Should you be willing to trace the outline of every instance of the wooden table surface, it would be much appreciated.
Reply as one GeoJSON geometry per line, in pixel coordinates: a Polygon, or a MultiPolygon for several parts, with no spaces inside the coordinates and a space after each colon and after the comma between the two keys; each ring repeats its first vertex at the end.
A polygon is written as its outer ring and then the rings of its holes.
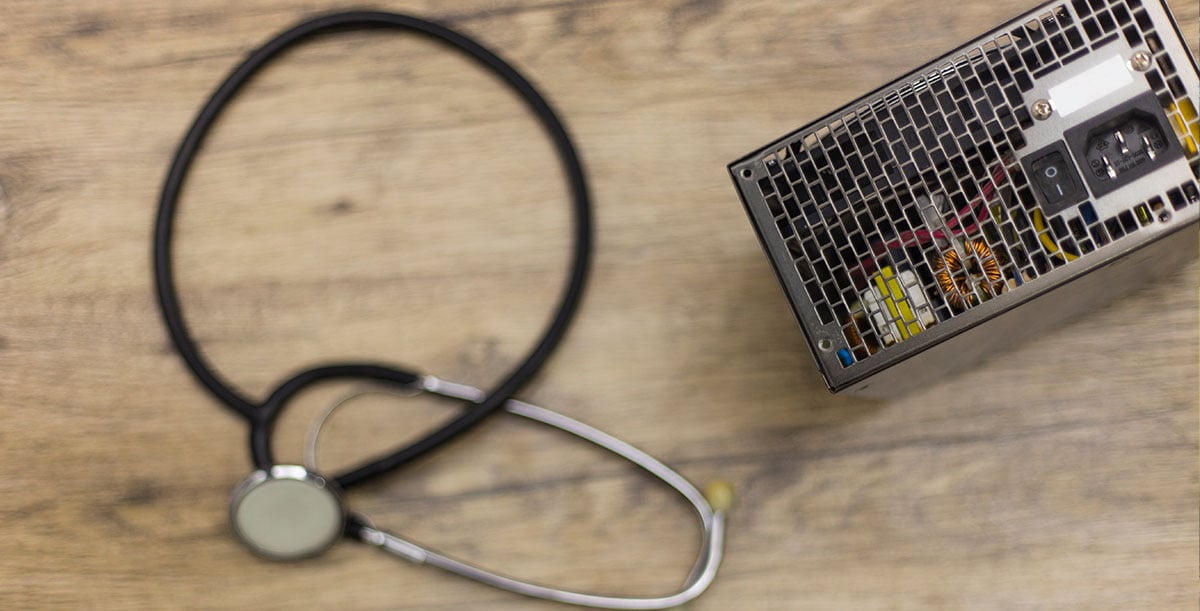
{"type": "MultiPolygon", "coordinates": [[[[1194,263],[1092,315],[912,395],[877,404],[826,393],[726,174],[725,163],[1031,6],[1027,0],[960,2],[949,12],[941,0],[828,2],[426,0],[381,5],[437,18],[478,38],[526,71],[561,110],[588,165],[597,217],[595,272],[578,319],[560,350],[523,396],[598,426],[659,456],[697,482],[725,477],[738,489],[724,566],[713,588],[689,609],[962,608],[1195,608],[1198,582],[1197,267],[1194,263]]],[[[345,542],[318,559],[284,566],[257,560],[233,540],[226,519],[228,492],[250,469],[243,425],[195,384],[168,342],[152,295],[149,238],[160,184],[173,149],[204,98],[244,54],[286,25],[344,3],[305,0],[9,3],[0,24],[0,306],[0,607],[554,609],[345,542]]],[[[178,220],[177,266],[188,318],[207,355],[237,386],[258,397],[296,368],[334,357],[389,360],[480,385],[495,383],[538,333],[561,283],[568,247],[566,190],[550,148],[516,98],[463,59],[413,38],[378,32],[329,37],[294,51],[260,76],[219,124],[191,176],[178,220]]],[[[551,584],[632,595],[664,592],[680,583],[697,548],[697,528],[685,504],[617,459],[514,418],[497,417],[460,441],[382,482],[351,492],[349,502],[382,525],[483,565],[551,584]]],[[[331,470],[418,434],[454,409],[434,402],[366,399],[330,425],[321,460],[331,470]]],[[[278,426],[278,458],[299,462],[306,424],[344,385],[307,391],[278,426]]],[[[1170,0],[1185,32],[1197,34],[1196,1],[1170,0]]]]}

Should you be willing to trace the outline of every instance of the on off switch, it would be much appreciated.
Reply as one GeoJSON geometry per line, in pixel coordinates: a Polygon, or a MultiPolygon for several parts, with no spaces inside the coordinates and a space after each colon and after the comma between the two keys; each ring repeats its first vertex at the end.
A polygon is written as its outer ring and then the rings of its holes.
{"type": "Polygon", "coordinates": [[[1044,211],[1047,215],[1054,214],[1086,199],[1087,195],[1074,164],[1067,154],[1063,143],[1057,143],[1023,159],[1026,169],[1033,183],[1041,195],[1044,211]]]}
{"type": "Polygon", "coordinates": [[[1034,162],[1033,166],[1036,180],[1048,203],[1053,205],[1076,194],[1077,186],[1071,178],[1070,171],[1065,160],[1060,152],[1055,151],[1034,162]]]}

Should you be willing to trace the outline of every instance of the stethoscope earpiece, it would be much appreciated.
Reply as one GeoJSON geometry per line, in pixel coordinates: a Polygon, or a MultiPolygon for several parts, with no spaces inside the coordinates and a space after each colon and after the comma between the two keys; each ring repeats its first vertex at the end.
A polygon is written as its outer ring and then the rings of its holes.
{"type": "Polygon", "coordinates": [[[233,493],[230,505],[230,518],[233,529],[238,538],[255,553],[268,559],[280,561],[298,560],[321,554],[342,536],[345,526],[346,517],[339,494],[330,482],[299,465],[276,465],[267,470],[257,470],[240,483],[233,493]]]}

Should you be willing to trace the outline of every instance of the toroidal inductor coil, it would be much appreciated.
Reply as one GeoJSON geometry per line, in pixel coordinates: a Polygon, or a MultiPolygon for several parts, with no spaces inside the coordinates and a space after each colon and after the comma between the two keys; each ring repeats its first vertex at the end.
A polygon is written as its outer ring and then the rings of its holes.
{"type": "Polygon", "coordinates": [[[976,303],[977,297],[975,292],[987,297],[998,295],[1004,286],[1001,267],[990,247],[982,239],[968,240],[964,245],[970,253],[964,262],[958,249],[949,249],[932,257],[931,264],[938,285],[952,307],[961,308],[976,303]]]}

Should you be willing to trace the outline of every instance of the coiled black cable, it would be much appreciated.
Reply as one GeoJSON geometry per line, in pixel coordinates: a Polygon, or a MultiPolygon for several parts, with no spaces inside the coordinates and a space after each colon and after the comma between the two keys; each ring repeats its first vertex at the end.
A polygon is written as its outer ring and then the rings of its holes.
{"type": "Polygon", "coordinates": [[[414,372],[391,365],[368,363],[323,364],[297,373],[279,385],[261,404],[237,391],[210,366],[190,334],[183,317],[172,264],[173,225],[179,197],[191,165],[206,136],[221,112],[256,72],[289,47],[322,33],[372,28],[396,29],[422,35],[459,51],[493,73],[516,91],[540,121],[553,143],[569,184],[573,213],[573,251],[570,271],[553,316],[535,346],[503,380],[487,393],[487,397],[416,442],[352,468],[334,479],[344,489],[383,475],[450,441],[501,408],[544,364],[563,337],[579,303],[587,279],[591,250],[591,209],[584,169],[565,128],[548,102],[527,79],[498,55],[466,36],[436,23],[404,14],[370,11],[354,11],[326,15],[299,23],[252,52],[214,92],[198,114],[179,147],[163,184],[155,226],[153,261],[158,304],[173,343],[197,381],[215,397],[249,422],[252,460],[260,470],[273,465],[270,439],[274,421],[290,399],[305,387],[329,379],[363,379],[405,386],[416,384],[421,377],[414,372]]]}

